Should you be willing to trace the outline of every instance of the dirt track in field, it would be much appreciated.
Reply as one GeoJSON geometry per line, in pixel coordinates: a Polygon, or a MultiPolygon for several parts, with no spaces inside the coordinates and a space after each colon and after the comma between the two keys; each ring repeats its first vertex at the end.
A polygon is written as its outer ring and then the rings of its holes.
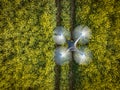
{"type": "MultiPolygon", "coordinates": [[[[60,90],[60,84],[61,70],[61,66],[56,64],[54,68],[55,72],[55,90],[60,90]]],[[[62,0],[55,0],[57,9],[56,18],[57,21],[55,22],[57,23],[56,26],[60,26],[61,24],[61,6],[60,1],[62,0]]],[[[58,47],[57,43],[55,46],[58,47]]]]}
{"type": "MultiPolygon", "coordinates": [[[[74,76],[73,68],[74,64],[73,66],[74,62],[73,54],[74,54],[72,51],[72,60],[69,64],[69,76],[68,74],[69,78],[69,83],[68,87],[69,85],[69,90],[74,90],[75,83],[74,79],[75,81],[74,76]]],[[[71,28],[70,26],[71,36],[71,40],[73,40],[72,33],[75,26],[74,24],[75,22],[75,0],[71,0],[70,4],[71,2],[70,7],[70,12],[71,16],[70,14],[71,19],[70,17],[70,22],[71,28]]],[[[55,67],[54,71],[55,69],[55,90],[60,90],[60,84],[61,70],[61,66],[56,64],[55,67]]],[[[61,4],[61,0],[55,0],[57,9],[56,18],[57,22],[56,20],[57,25],[55,26],[60,26],[61,24],[61,11],[62,9],[61,4]]],[[[56,47],[58,46],[57,44],[56,47]]]]}
{"type": "MultiPolygon", "coordinates": [[[[72,59],[70,63],[69,64],[69,90],[74,90],[75,88],[75,80],[74,75],[75,77],[73,69],[74,65],[73,66],[74,62],[74,52],[72,52],[72,59]]],[[[71,13],[70,17],[71,15],[70,21],[70,25],[71,25],[70,29],[71,33],[71,40],[73,40],[73,33],[72,35],[73,31],[74,27],[75,27],[74,22],[75,24],[75,0],[71,0],[70,9],[70,15],[71,13]]]]}

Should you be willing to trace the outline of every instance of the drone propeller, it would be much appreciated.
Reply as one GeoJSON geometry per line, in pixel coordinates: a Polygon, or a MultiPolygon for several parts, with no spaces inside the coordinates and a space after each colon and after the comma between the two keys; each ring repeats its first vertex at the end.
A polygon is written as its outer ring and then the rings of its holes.
{"type": "Polygon", "coordinates": [[[64,63],[68,63],[71,59],[71,52],[67,51],[67,48],[64,48],[60,47],[56,49],[55,52],[55,56],[54,54],[55,61],[58,65],[62,65],[64,63]]]}
{"type": "Polygon", "coordinates": [[[65,27],[59,26],[55,28],[53,38],[56,44],[57,44],[61,45],[65,43],[67,38],[70,37],[69,31],[68,33],[64,28],[65,27]]]}
{"type": "Polygon", "coordinates": [[[76,62],[76,63],[81,64],[87,64],[91,62],[91,58],[92,56],[90,50],[86,48],[82,48],[79,50],[75,51],[74,58],[76,62]]]}
{"type": "Polygon", "coordinates": [[[85,26],[80,26],[80,25],[76,27],[73,33],[73,37],[75,42],[74,45],[76,46],[77,43],[80,42],[83,44],[86,44],[89,40],[91,35],[91,31],[87,26],[83,27],[85,26]]]}

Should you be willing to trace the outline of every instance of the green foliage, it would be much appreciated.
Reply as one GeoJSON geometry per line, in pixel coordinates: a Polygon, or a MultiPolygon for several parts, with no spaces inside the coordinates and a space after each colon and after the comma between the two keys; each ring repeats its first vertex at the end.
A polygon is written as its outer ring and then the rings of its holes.
{"type": "MultiPolygon", "coordinates": [[[[27,90],[31,89],[36,90],[54,90],[55,80],[55,76],[54,68],[55,64],[53,60],[54,50],[54,44],[52,36],[54,29],[56,25],[56,8],[54,0],[0,0],[0,90],[27,90]]],[[[119,26],[120,20],[120,0],[101,0],[103,1],[97,0],[98,1],[92,0],[75,0],[75,23],[74,21],[75,26],[83,24],[88,26],[92,31],[92,36],[90,41],[88,47],[92,52],[93,58],[92,62],[88,65],[81,65],[73,64],[72,70],[75,76],[74,77],[75,89],[78,90],[108,90],[106,89],[115,90],[120,90],[120,71],[119,73],[120,67],[119,63],[120,55],[120,24],[119,26]]],[[[62,18],[61,25],[64,26],[69,31],[71,26],[70,23],[70,0],[61,0],[61,20],[62,18]]],[[[68,64],[61,66],[60,89],[65,90],[69,89],[69,75],[70,77],[69,70],[70,68],[68,64]]]]}
{"type": "Polygon", "coordinates": [[[86,66],[80,66],[80,67],[76,73],[81,73],[77,76],[76,81],[76,87],[77,89],[90,90],[98,90],[105,89],[118,90],[120,89],[120,85],[119,84],[120,80],[118,80],[119,76],[119,63],[118,58],[120,58],[119,50],[120,46],[119,45],[120,43],[118,37],[119,39],[119,27],[118,22],[120,18],[117,16],[120,15],[116,13],[117,8],[119,8],[119,7],[114,0],[111,1],[107,0],[102,1],[104,2],[99,1],[97,2],[89,0],[88,2],[82,1],[81,2],[77,1],[77,3],[76,3],[78,7],[76,10],[76,23],[79,24],[84,24],[89,26],[92,31],[92,37],[89,44],[88,45],[89,49],[92,51],[93,57],[93,62],[90,64],[86,66]],[[83,6],[83,3],[87,3],[85,4],[83,6]],[[116,19],[112,18],[115,17],[116,17],[116,19]],[[116,8],[112,8],[115,7],[116,5],[116,8]],[[117,22],[116,24],[114,23],[117,22]],[[114,21],[116,22],[113,22],[114,21]]]}
{"type": "MultiPolygon", "coordinates": [[[[61,17],[62,21],[61,20],[61,25],[64,26],[65,29],[69,31],[70,31],[70,1],[68,0],[61,0],[61,4],[62,8],[60,9],[62,9],[61,13],[61,17]]],[[[63,90],[68,90],[69,88],[69,64],[64,64],[63,66],[62,64],[61,71],[61,81],[60,86],[61,84],[60,89],[63,90]]],[[[67,47],[67,42],[65,45],[66,49],[67,47]]]]}
{"type": "Polygon", "coordinates": [[[30,89],[28,88],[35,89],[39,89],[44,90],[48,89],[53,90],[54,88],[54,66],[53,57],[54,43],[52,39],[52,34],[55,27],[56,23],[54,18],[56,13],[55,8],[55,4],[52,0],[48,0],[44,1],[44,0],[39,1],[35,0],[34,1],[28,0],[15,0],[11,1],[7,0],[4,0],[0,1],[0,13],[1,11],[0,20],[1,20],[0,25],[1,30],[0,31],[0,89],[3,90],[9,89],[13,90],[22,89],[30,89]]]}
{"type": "Polygon", "coordinates": [[[68,0],[61,0],[61,4],[62,8],[61,6],[62,11],[61,12],[61,16],[62,20],[61,23],[68,31],[70,28],[70,18],[71,20],[70,15],[70,1],[68,0]]]}

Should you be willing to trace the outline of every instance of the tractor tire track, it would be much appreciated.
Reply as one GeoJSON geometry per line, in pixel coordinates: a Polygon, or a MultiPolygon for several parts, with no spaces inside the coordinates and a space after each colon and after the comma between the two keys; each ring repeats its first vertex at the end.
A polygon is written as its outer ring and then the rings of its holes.
{"type": "MultiPolygon", "coordinates": [[[[56,64],[54,68],[55,74],[55,88],[54,89],[56,90],[60,90],[60,85],[61,71],[61,66],[57,64],[56,64]]],[[[57,22],[56,26],[60,26],[61,24],[61,1],[59,0],[55,0],[56,5],[57,9],[56,18],[56,24],[57,22]]],[[[56,44],[55,47],[56,47],[60,46],[56,44]]]]}
{"type": "MultiPolygon", "coordinates": [[[[70,63],[69,64],[69,90],[74,90],[75,88],[75,78],[74,75],[75,77],[74,72],[74,68],[73,70],[74,66],[74,62],[75,64],[74,59],[74,52],[72,52],[72,59],[70,63]]],[[[70,15],[71,13],[70,17],[71,16],[70,22],[71,28],[70,26],[71,35],[71,39],[73,42],[73,31],[75,27],[75,0],[71,0],[71,4],[70,7],[71,5],[70,10],[70,15]]]]}

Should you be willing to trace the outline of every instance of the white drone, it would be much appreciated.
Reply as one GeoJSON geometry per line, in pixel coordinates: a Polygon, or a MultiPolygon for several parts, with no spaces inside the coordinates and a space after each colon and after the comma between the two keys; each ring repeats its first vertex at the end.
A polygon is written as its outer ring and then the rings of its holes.
{"type": "Polygon", "coordinates": [[[55,57],[55,62],[60,65],[61,65],[65,62],[69,62],[71,59],[71,51],[74,51],[75,52],[74,57],[74,58],[76,62],[76,63],[81,64],[86,64],[91,61],[91,55],[90,51],[86,48],[81,48],[80,51],[77,47],[77,43],[81,43],[84,44],[88,43],[89,40],[91,36],[91,30],[86,26],[81,25],[77,26],[73,32],[73,37],[74,41],[67,40],[66,38],[70,38],[70,33],[61,26],[59,26],[55,28],[53,38],[56,44],[59,45],[63,45],[66,41],[68,44],[68,48],[59,47],[55,50],[55,54],[54,59],[55,57]]]}

